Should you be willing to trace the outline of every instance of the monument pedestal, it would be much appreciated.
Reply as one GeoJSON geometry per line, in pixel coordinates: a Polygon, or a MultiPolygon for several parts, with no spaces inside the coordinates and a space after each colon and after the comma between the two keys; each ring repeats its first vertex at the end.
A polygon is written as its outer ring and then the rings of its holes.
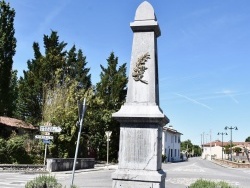
{"type": "Polygon", "coordinates": [[[112,174],[113,182],[112,187],[115,188],[161,188],[165,188],[165,182],[166,174],[162,170],[156,171],[150,171],[132,170],[134,171],[128,170],[119,170],[112,174]]]}
{"type": "Polygon", "coordinates": [[[112,174],[113,184],[113,188],[128,188],[132,187],[137,188],[165,188],[165,183],[166,173],[162,171],[161,167],[162,165],[161,156],[162,158],[162,127],[169,121],[166,117],[161,111],[159,107],[155,105],[132,105],[125,104],[118,112],[113,114],[113,117],[121,123],[120,128],[120,134],[119,159],[118,170],[112,174]]]}

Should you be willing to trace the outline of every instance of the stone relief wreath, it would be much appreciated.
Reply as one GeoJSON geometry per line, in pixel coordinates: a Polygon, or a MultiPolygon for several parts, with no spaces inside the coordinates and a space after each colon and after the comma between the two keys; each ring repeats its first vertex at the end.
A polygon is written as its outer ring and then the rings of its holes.
{"type": "Polygon", "coordinates": [[[144,80],[143,79],[145,70],[149,69],[145,66],[145,65],[148,59],[150,59],[150,56],[148,52],[146,53],[140,57],[136,63],[134,69],[133,67],[132,77],[133,77],[135,81],[141,81],[143,83],[148,84],[148,81],[144,80]]]}

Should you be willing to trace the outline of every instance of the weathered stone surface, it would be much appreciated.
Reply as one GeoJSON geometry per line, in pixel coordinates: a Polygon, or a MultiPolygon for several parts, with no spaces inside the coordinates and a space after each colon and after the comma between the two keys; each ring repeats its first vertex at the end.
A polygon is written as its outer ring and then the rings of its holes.
{"type": "Polygon", "coordinates": [[[126,102],[125,103],[118,112],[111,115],[120,122],[120,137],[119,162],[117,171],[112,174],[113,184],[113,188],[165,188],[165,183],[166,173],[162,171],[161,155],[162,151],[162,127],[170,121],[168,119],[163,113],[159,106],[159,92],[158,69],[157,44],[157,37],[160,36],[160,29],[154,13],[154,8],[145,0],[137,9],[134,22],[130,24],[131,28],[134,32],[128,87],[126,102]]]}

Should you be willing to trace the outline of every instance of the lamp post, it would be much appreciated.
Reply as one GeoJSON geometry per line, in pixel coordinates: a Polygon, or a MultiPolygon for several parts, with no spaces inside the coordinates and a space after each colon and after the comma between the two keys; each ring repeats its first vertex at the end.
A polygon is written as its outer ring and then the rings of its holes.
{"type": "Polygon", "coordinates": [[[233,127],[232,126],[230,127],[226,126],[225,129],[225,130],[230,129],[231,140],[230,141],[230,151],[231,149],[230,154],[230,159],[232,162],[232,130],[235,129],[233,130],[238,130],[237,126],[233,127]]]}
{"type": "Polygon", "coordinates": [[[219,131],[217,135],[222,135],[222,161],[223,159],[223,135],[227,135],[227,133],[220,132],[219,131]]]}

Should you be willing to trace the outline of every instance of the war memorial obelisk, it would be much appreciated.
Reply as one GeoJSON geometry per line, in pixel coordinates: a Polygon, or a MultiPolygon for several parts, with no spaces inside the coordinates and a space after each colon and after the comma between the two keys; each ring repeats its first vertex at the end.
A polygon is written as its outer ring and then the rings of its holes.
{"type": "Polygon", "coordinates": [[[165,188],[165,182],[166,174],[162,169],[162,127],[170,121],[168,119],[163,113],[159,106],[159,92],[158,69],[157,46],[157,37],[159,37],[161,33],[153,8],[146,0],[136,9],[135,20],[129,25],[134,32],[131,58],[127,96],[125,104],[121,108],[120,110],[111,116],[120,122],[120,126],[119,161],[118,168],[112,175],[113,182],[112,185],[113,188],[165,188]]]}

